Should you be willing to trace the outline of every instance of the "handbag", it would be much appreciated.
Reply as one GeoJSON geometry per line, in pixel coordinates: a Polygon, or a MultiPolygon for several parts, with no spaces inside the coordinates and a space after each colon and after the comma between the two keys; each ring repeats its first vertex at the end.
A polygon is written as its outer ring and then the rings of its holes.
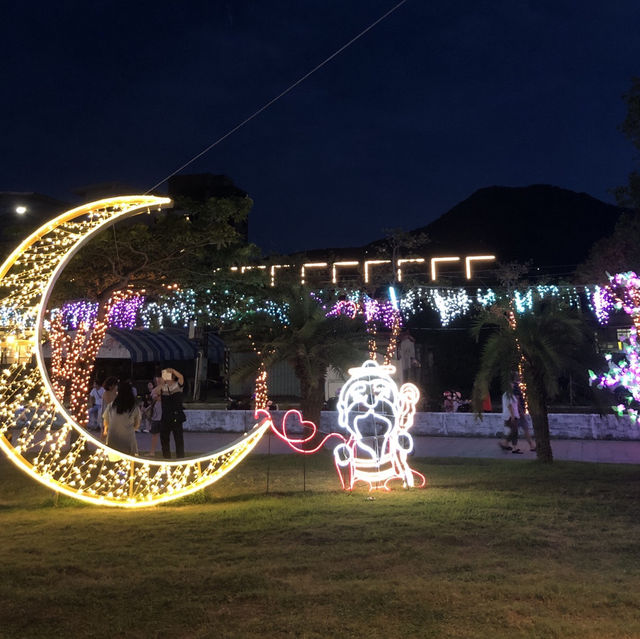
{"type": "Polygon", "coordinates": [[[177,422],[181,422],[182,423],[186,421],[186,416],[183,409],[179,408],[178,409],[174,409],[173,416],[173,420],[177,422]]]}

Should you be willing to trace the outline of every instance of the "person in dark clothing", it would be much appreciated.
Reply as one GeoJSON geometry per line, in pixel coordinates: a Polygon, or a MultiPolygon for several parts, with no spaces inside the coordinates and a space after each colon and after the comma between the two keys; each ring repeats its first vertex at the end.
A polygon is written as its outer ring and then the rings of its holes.
{"type": "Polygon", "coordinates": [[[183,423],[185,419],[183,404],[183,390],[184,380],[183,375],[174,369],[168,368],[162,371],[160,382],[154,389],[153,393],[161,397],[162,413],[160,431],[160,438],[163,457],[167,459],[171,458],[171,433],[173,435],[177,459],[185,456],[184,451],[183,423]]]}

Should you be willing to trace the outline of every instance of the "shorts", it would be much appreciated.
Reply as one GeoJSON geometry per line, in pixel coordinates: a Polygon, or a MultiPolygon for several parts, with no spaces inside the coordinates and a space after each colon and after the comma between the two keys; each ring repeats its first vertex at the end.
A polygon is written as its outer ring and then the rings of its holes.
{"type": "Polygon", "coordinates": [[[151,420],[151,424],[150,433],[152,434],[156,434],[160,433],[161,422],[160,420],[156,421],[151,420]]]}

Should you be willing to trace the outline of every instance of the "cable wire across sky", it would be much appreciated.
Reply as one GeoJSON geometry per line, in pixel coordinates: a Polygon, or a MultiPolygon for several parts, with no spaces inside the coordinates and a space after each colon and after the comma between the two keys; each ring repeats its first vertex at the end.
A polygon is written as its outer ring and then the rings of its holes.
{"type": "Polygon", "coordinates": [[[257,110],[222,136],[201,151],[149,189],[144,195],[148,194],[211,150],[234,133],[243,127],[276,102],[287,94],[336,57],[402,6],[408,0],[402,0],[395,5],[363,30],[328,57],[312,69],[297,80],[286,89],[270,100],[257,110]]]}

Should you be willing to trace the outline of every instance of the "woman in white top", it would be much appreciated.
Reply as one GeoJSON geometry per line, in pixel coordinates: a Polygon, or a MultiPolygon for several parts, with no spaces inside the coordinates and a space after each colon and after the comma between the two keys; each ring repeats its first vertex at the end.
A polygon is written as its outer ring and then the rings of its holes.
{"type": "Polygon", "coordinates": [[[502,417],[504,421],[505,427],[509,429],[509,433],[498,443],[503,450],[510,450],[515,454],[520,454],[523,452],[517,447],[518,439],[518,430],[519,410],[517,397],[511,392],[505,392],[502,396],[502,417]]]}
{"type": "Polygon", "coordinates": [[[106,442],[108,446],[129,454],[136,455],[138,451],[135,432],[139,428],[141,420],[141,415],[130,383],[124,381],[119,383],[116,397],[106,408],[104,412],[104,429],[103,434],[106,438],[106,442]]]}

